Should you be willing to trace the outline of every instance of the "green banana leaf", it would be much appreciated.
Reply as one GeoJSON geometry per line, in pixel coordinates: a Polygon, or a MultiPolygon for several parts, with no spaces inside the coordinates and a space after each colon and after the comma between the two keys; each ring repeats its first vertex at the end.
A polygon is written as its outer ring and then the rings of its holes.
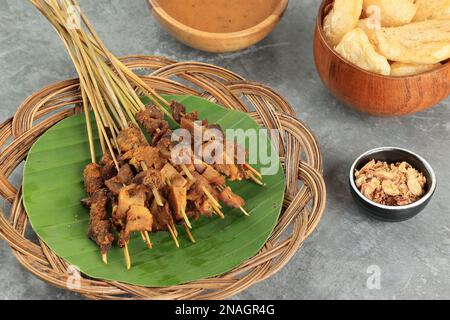
{"type": "MultiPolygon", "coordinates": [[[[154,246],[152,250],[148,249],[139,235],[134,235],[130,241],[129,248],[132,261],[132,270],[126,270],[123,251],[115,244],[108,254],[108,266],[102,263],[98,247],[87,238],[89,211],[80,204],[80,200],[86,196],[83,184],[82,172],[86,164],[90,162],[90,155],[85,126],[85,116],[80,114],[68,118],[58,123],[39,138],[30,151],[24,169],[23,194],[24,203],[31,225],[40,238],[58,255],[87,275],[93,278],[118,281],[130,284],[155,287],[166,287],[223,274],[255,255],[262,247],[275,227],[282,205],[285,186],[284,173],[278,160],[278,174],[265,176],[264,181],[268,186],[260,186],[249,181],[233,182],[229,184],[235,192],[246,200],[245,208],[250,213],[250,217],[243,215],[239,209],[224,208],[225,219],[221,220],[217,216],[209,219],[201,217],[198,221],[192,221],[192,232],[198,243],[191,243],[182,227],[178,227],[180,246],[178,250],[168,232],[162,232],[150,235],[154,246]]],[[[198,111],[201,119],[208,119],[210,123],[220,124],[224,128],[258,129],[258,125],[246,114],[226,109],[218,105],[194,96],[165,96],[169,100],[177,100],[186,106],[187,111],[198,111]]],[[[97,131],[93,129],[97,146],[96,151],[100,150],[97,131]]],[[[273,145],[269,141],[268,148],[274,152],[273,145]]],[[[255,164],[255,168],[260,169],[262,164],[255,164]]]]}

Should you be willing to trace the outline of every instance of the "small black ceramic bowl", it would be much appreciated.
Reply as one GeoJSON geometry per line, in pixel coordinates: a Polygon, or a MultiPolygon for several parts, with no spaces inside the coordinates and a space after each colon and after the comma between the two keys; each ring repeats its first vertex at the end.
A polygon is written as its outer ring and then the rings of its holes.
{"type": "Polygon", "coordinates": [[[363,154],[357,158],[351,167],[349,175],[350,190],[355,200],[364,210],[367,214],[376,219],[389,222],[397,222],[407,220],[415,216],[425,208],[434,194],[436,187],[436,177],[434,172],[429,163],[419,155],[405,149],[390,147],[384,147],[371,150],[363,154]],[[370,200],[363,195],[356,186],[354,174],[355,170],[359,170],[372,159],[379,161],[384,161],[388,163],[393,163],[405,161],[419,171],[423,173],[427,181],[425,188],[425,195],[417,201],[411,204],[403,206],[392,206],[382,205],[370,200]]]}

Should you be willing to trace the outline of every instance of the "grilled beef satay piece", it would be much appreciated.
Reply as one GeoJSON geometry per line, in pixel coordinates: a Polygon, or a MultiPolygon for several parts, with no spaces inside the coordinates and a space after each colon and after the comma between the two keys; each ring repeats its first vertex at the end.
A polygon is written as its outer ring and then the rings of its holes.
{"type": "Polygon", "coordinates": [[[151,145],[156,145],[157,141],[164,135],[169,128],[168,122],[164,120],[164,116],[163,112],[158,109],[153,105],[148,105],[145,110],[141,111],[136,114],[136,120],[145,128],[146,132],[150,134],[152,138],[151,145]]]}
{"type": "Polygon", "coordinates": [[[219,194],[219,200],[223,202],[226,206],[234,208],[239,208],[244,206],[245,204],[245,200],[239,196],[232,192],[232,191],[230,187],[225,187],[219,194]]]}
{"type": "Polygon", "coordinates": [[[147,189],[145,186],[133,184],[122,188],[119,193],[117,204],[113,212],[113,223],[118,231],[122,231],[126,227],[127,219],[127,213],[130,207],[134,205],[139,206],[145,206],[146,199],[147,195],[147,189]]]}
{"type": "Polygon", "coordinates": [[[84,182],[85,188],[88,194],[91,195],[102,188],[104,183],[102,175],[102,168],[99,164],[93,163],[89,163],[85,168],[83,172],[84,182]]]}
{"type": "Polygon", "coordinates": [[[148,146],[141,146],[133,149],[123,154],[120,158],[121,161],[128,161],[130,165],[132,165],[138,171],[144,170],[143,165],[144,163],[146,168],[152,168],[161,169],[165,164],[168,160],[160,154],[159,149],[154,147],[148,146]]]}
{"type": "Polygon", "coordinates": [[[169,228],[174,225],[174,220],[170,212],[169,206],[167,202],[163,198],[164,206],[158,206],[157,202],[154,199],[151,203],[150,209],[153,215],[153,225],[152,227],[153,231],[169,231],[169,228]]]}
{"type": "Polygon", "coordinates": [[[143,205],[131,205],[126,214],[126,222],[125,227],[120,233],[119,246],[123,247],[130,240],[131,233],[136,232],[151,232],[153,223],[153,216],[148,208],[143,205]]]}
{"type": "Polygon", "coordinates": [[[121,189],[125,186],[131,184],[132,180],[133,180],[134,176],[133,172],[129,164],[123,164],[120,168],[116,176],[113,177],[108,180],[105,181],[105,185],[113,195],[118,196],[120,192],[121,189]]]}
{"type": "Polygon", "coordinates": [[[177,123],[180,123],[182,117],[186,114],[186,110],[184,106],[182,104],[175,101],[172,101],[170,104],[169,108],[170,108],[172,115],[172,116],[177,123]]]}
{"type": "Polygon", "coordinates": [[[102,156],[100,163],[102,166],[102,177],[104,181],[106,181],[112,178],[117,175],[118,172],[115,164],[113,159],[110,154],[107,150],[102,156]]]}
{"type": "Polygon", "coordinates": [[[211,166],[206,166],[203,172],[202,171],[202,176],[206,178],[211,184],[218,186],[225,184],[226,180],[225,176],[220,173],[211,166]]]}
{"type": "Polygon", "coordinates": [[[131,184],[131,185],[122,188],[119,193],[118,202],[113,211],[113,224],[120,233],[119,242],[119,246],[123,247],[128,243],[131,232],[144,232],[152,230],[153,218],[151,212],[146,208],[147,188],[142,185],[131,184]]]}
{"type": "Polygon", "coordinates": [[[93,241],[100,247],[102,254],[105,254],[110,248],[114,240],[113,230],[111,221],[108,215],[107,209],[108,201],[109,201],[108,194],[106,189],[100,189],[93,193],[90,199],[90,218],[89,229],[88,234],[90,239],[93,241]]]}
{"type": "Polygon", "coordinates": [[[211,194],[214,199],[218,199],[218,193],[216,189],[212,187],[208,180],[197,172],[194,172],[193,174],[195,181],[190,187],[187,193],[187,200],[193,202],[202,215],[209,217],[211,216],[214,210],[212,203],[208,199],[205,193],[205,190],[211,194]]]}
{"type": "Polygon", "coordinates": [[[117,137],[117,142],[119,149],[123,154],[138,147],[143,146],[147,146],[148,144],[141,130],[135,125],[131,124],[128,128],[122,129],[119,133],[117,137]]]}

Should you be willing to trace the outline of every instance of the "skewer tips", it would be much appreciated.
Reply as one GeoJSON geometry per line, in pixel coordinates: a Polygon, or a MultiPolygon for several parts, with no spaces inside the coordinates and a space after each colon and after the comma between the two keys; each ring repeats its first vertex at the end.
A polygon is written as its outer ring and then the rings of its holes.
{"type": "Polygon", "coordinates": [[[102,256],[102,260],[105,265],[109,264],[108,263],[107,254],[105,251],[101,256],[102,256]]]}
{"type": "Polygon", "coordinates": [[[128,243],[125,243],[124,249],[124,253],[126,265],[127,270],[130,270],[131,268],[131,260],[128,247],[128,243]]]}

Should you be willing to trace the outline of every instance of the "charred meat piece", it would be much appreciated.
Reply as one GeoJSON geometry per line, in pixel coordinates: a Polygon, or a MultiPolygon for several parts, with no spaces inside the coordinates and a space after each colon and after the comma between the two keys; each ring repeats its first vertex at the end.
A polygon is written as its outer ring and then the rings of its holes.
{"type": "Polygon", "coordinates": [[[170,159],[171,157],[172,142],[171,137],[172,132],[169,128],[165,133],[159,140],[156,144],[161,156],[166,159],[170,159]]]}
{"type": "Polygon", "coordinates": [[[179,187],[171,186],[169,189],[169,198],[168,198],[172,212],[174,215],[177,221],[180,221],[184,219],[184,215],[186,210],[187,202],[187,191],[185,187],[179,187]]]}
{"type": "Polygon", "coordinates": [[[102,169],[100,165],[95,163],[89,163],[85,168],[83,173],[84,181],[85,188],[88,194],[92,194],[96,192],[102,188],[103,186],[102,169]]]}
{"type": "Polygon", "coordinates": [[[102,170],[102,176],[104,181],[108,180],[117,175],[117,169],[115,165],[114,161],[109,152],[105,152],[103,155],[100,163],[103,165],[102,170]]]}
{"type": "Polygon", "coordinates": [[[124,186],[119,180],[117,177],[117,176],[114,177],[106,181],[105,180],[105,184],[108,189],[112,194],[116,196],[119,195],[119,194],[121,190],[124,186]]]}
{"type": "Polygon", "coordinates": [[[218,199],[218,193],[216,189],[212,187],[210,183],[205,177],[201,175],[194,171],[193,175],[195,179],[195,181],[191,187],[189,188],[187,198],[192,201],[198,201],[198,200],[203,198],[205,194],[204,189],[204,188],[216,199],[218,199]]]}
{"type": "Polygon", "coordinates": [[[119,132],[117,139],[118,146],[121,152],[125,153],[137,147],[144,146],[148,145],[147,141],[139,128],[131,124],[130,127],[124,129],[119,132]]]}
{"type": "Polygon", "coordinates": [[[147,189],[144,186],[133,184],[122,188],[119,193],[117,206],[113,212],[113,222],[116,227],[119,231],[125,228],[127,219],[127,213],[130,207],[135,205],[138,206],[145,206],[147,189]]]}
{"type": "Polygon", "coordinates": [[[209,218],[212,216],[213,212],[213,208],[211,204],[207,199],[206,197],[202,196],[199,200],[195,201],[195,204],[197,208],[201,215],[205,216],[205,217],[209,218]]]}
{"type": "Polygon", "coordinates": [[[187,184],[187,180],[169,163],[167,163],[161,170],[160,172],[163,182],[167,183],[167,182],[171,185],[177,187],[185,187],[187,184]]]}
{"type": "Polygon", "coordinates": [[[151,189],[159,189],[163,187],[164,183],[162,179],[160,171],[158,171],[154,169],[148,169],[144,178],[143,179],[143,184],[151,189]]]}
{"type": "Polygon", "coordinates": [[[239,180],[239,181],[243,179],[245,175],[245,170],[242,170],[242,165],[235,164],[233,155],[229,155],[224,149],[221,155],[217,156],[218,161],[213,165],[214,169],[220,173],[228,177],[232,181],[239,180]]]}
{"type": "Polygon", "coordinates": [[[164,119],[164,113],[154,105],[153,104],[150,104],[146,105],[145,110],[141,111],[136,114],[136,119],[141,122],[145,122],[144,120],[149,118],[156,119],[164,119]]]}
{"type": "Polygon", "coordinates": [[[114,236],[112,232],[112,224],[108,216],[107,208],[108,202],[108,198],[106,189],[100,189],[93,194],[90,200],[90,221],[88,234],[90,239],[96,243],[101,249],[101,253],[106,253],[110,248],[114,240],[114,236]]]}
{"type": "Polygon", "coordinates": [[[152,145],[156,144],[169,128],[168,122],[164,120],[164,115],[162,111],[158,110],[155,106],[149,105],[146,109],[137,113],[136,116],[137,121],[141,124],[150,135],[152,135],[152,145]]]}
{"type": "Polygon", "coordinates": [[[151,143],[153,147],[154,146],[158,144],[158,143],[161,139],[164,136],[169,132],[171,132],[168,126],[169,125],[165,126],[159,130],[156,130],[152,135],[151,143]]]}
{"type": "Polygon", "coordinates": [[[233,193],[230,187],[226,187],[219,195],[219,200],[223,202],[226,206],[234,208],[239,208],[245,205],[245,203],[244,199],[237,195],[233,193]]]}
{"type": "Polygon", "coordinates": [[[114,177],[106,181],[105,180],[105,184],[110,191],[115,195],[119,194],[121,188],[125,185],[129,185],[132,181],[133,177],[133,173],[131,168],[129,164],[124,164],[119,170],[118,174],[114,177]]]}
{"type": "Polygon", "coordinates": [[[141,171],[145,168],[142,168],[142,163],[145,163],[146,167],[149,168],[155,167],[159,167],[163,164],[160,162],[164,161],[159,154],[159,150],[156,148],[148,146],[143,146],[130,150],[121,156],[120,160],[124,161],[129,161],[129,163],[139,171],[141,171]]]}
{"type": "Polygon", "coordinates": [[[179,124],[181,119],[186,113],[185,107],[182,104],[175,101],[172,101],[169,107],[172,113],[172,115],[174,119],[179,124]]]}
{"type": "Polygon", "coordinates": [[[132,179],[132,182],[133,184],[142,185],[145,177],[146,177],[147,173],[146,171],[143,171],[139,173],[132,179]]]}
{"type": "Polygon", "coordinates": [[[122,183],[125,184],[129,184],[133,178],[133,172],[130,166],[131,165],[125,164],[121,166],[117,175],[118,180],[122,183]]]}
{"type": "Polygon", "coordinates": [[[153,225],[152,227],[154,231],[167,231],[168,229],[168,225],[170,226],[174,225],[174,221],[169,209],[169,206],[166,200],[163,207],[158,206],[155,200],[152,203],[151,207],[151,211],[153,214],[153,225]]]}
{"type": "Polygon", "coordinates": [[[203,173],[203,177],[204,177],[211,183],[215,185],[221,185],[225,184],[226,180],[225,176],[221,174],[211,166],[207,166],[203,173]]]}
{"type": "Polygon", "coordinates": [[[138,205],[131,205],[126,214],[126,225],[124,229],[120,232],[119,246],[123,247],[129,241],[131,233],[136,232],[142,232],[146,231],[151,232],[153,223],[153,217],[149,209],[144,206],[138,205]]]}

